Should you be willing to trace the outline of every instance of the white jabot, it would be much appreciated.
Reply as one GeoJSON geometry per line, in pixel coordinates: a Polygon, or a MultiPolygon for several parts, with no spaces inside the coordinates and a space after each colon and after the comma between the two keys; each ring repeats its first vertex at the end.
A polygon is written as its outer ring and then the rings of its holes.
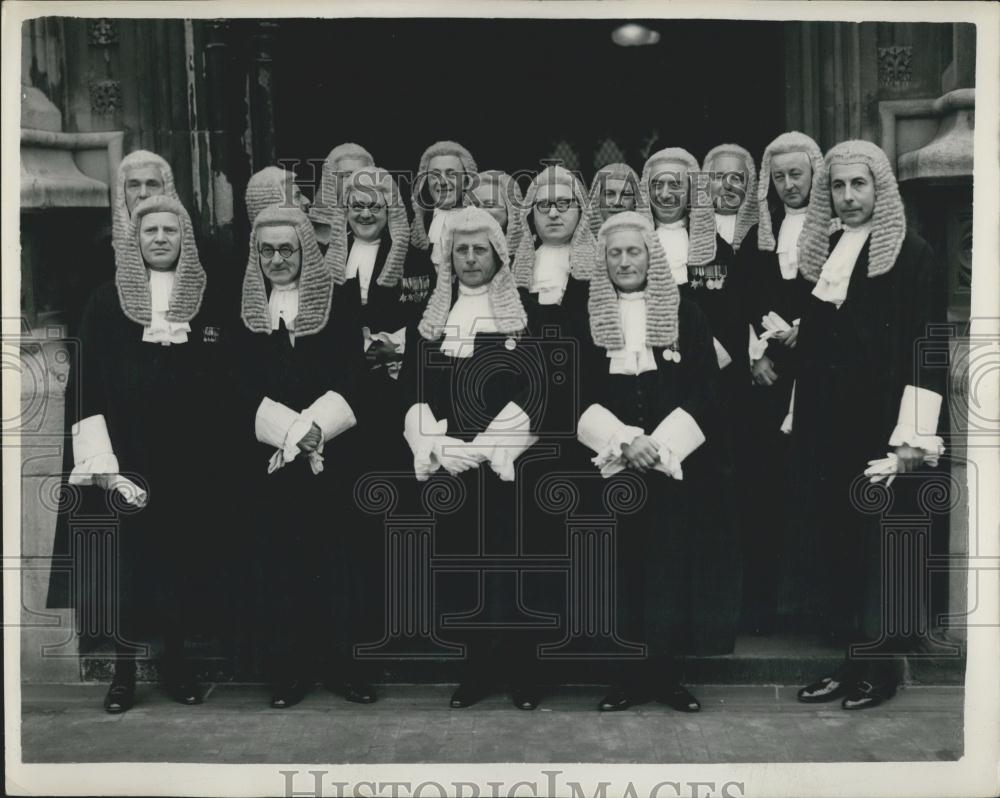
{"type": "Polygon", "coordinates": [[[350,280],[357,276],[359,281],[360,295],[362,304],[366,304],[371,280],[375,265],[381,241],[369,242],[354,238],[346,264],[346,279],[350,280]]]}
{"type": "Polygon", "coordinates": [[[608,350],[609,366],[609,374],[637,375],[647,371],[656,370],[657,366],[652,350],[646,343],[646,303],[643,291],[627,293],[619,293],[618,304],[625,345],[621,350],[608,350]]]}
{"type": "Polygon", "coordinates": [[[679,285],[686,284],[688,280],[687,266],[689,247],[689,236],[686,226],[686,220],[682,218],[674,222],[657,224],[656,233],[666,254],[669,266],[675,281],[679,285]]]}
{"type": "Polygon", "coordinates": [[[448,356],[462,358],[471,357],[474,351],[474,338],[477,333],[487,333],[498,332],[489,299],[489,283],[472,289],[459,283],[458,291],[459,295],[450,312],[445,325],[445,335],[440,350],[448,356]]]}
{"type": "Polygon", "coordinates": [[[780,226],[776,246],[777,255],[782,278],[790,281],[796,277],[798,269],[798,260],[797,243],[803,228],[808,208],[793,209],[785,206],[785,217],[780,226]]]}
{"type": "Polygon", "coordinates": [[[189,323],[177,323],[168,321],[166,317],[176,274],[175,270],[163,271],[147,269],[151,302],[151,323],[143,328],[142,341],[164,345],[183,343],[187,341],[187,334],[191,329],[189,323]]]}
{"type": "Polygon", "coordinates": [[[435,208],[433,212],[431,223],[428,229],[428,240],[431,245],[430,257],[432,262],[436,265],[440,265],[441,261],[440,245],[447,220],[453,210],[447,210],[435,208]]]}
{"type": "Polygon", "coordinates": [[[568,281],[570,273],[570,245],[550,245],[544,244],[536,249],[534,267],[530,290],[531,293],[537,293],[539,304],[548,305],[561,303],[568,281]]]}
{"type": "Polygon", "coordinates": [[[298,312],[299,291],[298,281],[285,285],[278,285],[272,284],[268,303],[269,307],[272,331],[279,329],[279,321],[283,321],[287,330],[291,333],[294,329],[294,325],[298,312]]]}
{"type": "Polygon", "coordinates": [[[732,245],[735,237],[735,231],[737,218],[737,214],[733,214],[727,215],[715,213],[716,231],[728,244],[732,245]]]}
{"type": "Polygon", "coordinates": [[[843,234],[828,257],[822,268],[819,278],[812,294],[823,301],[831,302],[839,309],[846,298],[852,273],[859,255],[871,231],[871,224],[855,228],[843,227],[843,234]]]}

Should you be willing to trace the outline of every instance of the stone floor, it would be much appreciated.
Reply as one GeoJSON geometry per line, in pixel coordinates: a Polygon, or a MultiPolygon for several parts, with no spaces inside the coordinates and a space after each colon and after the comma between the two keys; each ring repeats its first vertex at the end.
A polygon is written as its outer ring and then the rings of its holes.
{"type": "Polygon", "coordinates": [[[909,686],[880,709],[845,713],[838,704],[813,706],[796,703],[793,686],[699,686],[694,689],[703,704],[703,712],[689,716],[652,702],[622,713],[600,714],[593,709],[603,691],[596,687],[562,688],[550,694],[536,712],[518,711],[500,694],[466,710],[449,710],[447,700],[452,688],[445,685],[392,685],[381,688],[379,702],[370,706],[353,705],[319,687],[297,707],[284,711],[269,709],[267,691],[262,686],[225,684],[212,687],[206,704],[188,708],[174,703],[155,686],[140,685],[136,707],[122,715],[108,715],[101,710],[104,684],[23,686],[22,746],[24,762],[106,762],[110,761],[248,763],[583,762],[632,763],[954,761],[963,753],[963,688],[955,686],[909,686]]]}

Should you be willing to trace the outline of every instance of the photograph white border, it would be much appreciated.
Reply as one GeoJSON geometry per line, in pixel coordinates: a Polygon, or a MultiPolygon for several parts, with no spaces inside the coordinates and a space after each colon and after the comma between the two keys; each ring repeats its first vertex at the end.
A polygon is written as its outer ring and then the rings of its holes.
{"type": "MultiPolygon", "coordinates": [[[[448,787],[456,782],[478,783],[489,796],[488,781],[503,781],[505,795],[519,780],[547,784],[543,771],[563,770],[562,780],[575,779],[592,796],[599,782],[610,782],[609,798],[634,785],[636,797],[647,796],[659,782],[742,782],[744,796],[924,796],[928,797],[1000,795],[1000,517],[996,493],[977,494],[970,483],[970,525],[980,530],[980,561],[993,569],[979,571],[979,605],[968,631],[963,757],[955,762],[812,764],[741,763],[681,765],[548,763],[476,764],[285,765],[101,764],[25,764],[21,762],[20,614],[20,452],[16,445],[3,446],[4,594],[4,691],[7,794],[20,795],[113,795],[230,796],[281,795],[284,779],[280,770],[326,770],[325,782],[435,781],[448,787]]],[[[2,333],[5,342],[19,333],[19,189],[20,41],[21,22],[39,16],[144,18],[363,17],[645,18],[832,21],[969,22],[977,25],[973,278],[970,333],[1000,342],[1000,201],[1000,5],[983,2],[693,2],[686,0],[599,2],[523,2],[519,0],[406,2],[245,2],[36,2],[9,0],[2,6],[2,170],[2,333]]],[[[1000,446],[968,448],[983,486],[1000,484],[1000,446]]],[[[3,368],[3,419],[17,418],[21,384],[15,368],[3,368]]],[[[978,399],[999,406],[996,371],[986,375],[978,399]]]]}

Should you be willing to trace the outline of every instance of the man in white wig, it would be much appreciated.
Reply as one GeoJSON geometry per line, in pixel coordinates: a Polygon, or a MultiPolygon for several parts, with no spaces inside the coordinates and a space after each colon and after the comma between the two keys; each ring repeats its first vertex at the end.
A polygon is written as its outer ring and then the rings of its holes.
{"type": "Polygon", "coordinates": [[[799,249],[799,270],[813,287],[802,313],[797,347],[799,362],[792,421],[792,492],[795,504],[784,560],[815,613],[817,630],[831,634],[848,648],[842,667],[800,690],[799,700],[811,703],[841,699],[844,710],[874,707],[894,694],[899,678],[898,657],[917,641],[895,635],[903,610],[914,599],[897,588],[918,583],[916,559],[894,553],[891,530],[885,530],[870,481],[895,481],[886,496],[886,511],[903,515],[917,511],[920,493],[936,475],[925,467],[936,466],[944,448],[938,433],[945,369],[921,354],[920,340],[928,334],[928,323],[944,318],[935,257],[929,246],[907,226],[901,198],[886,154],[871,142],[852,140],[835,145],[825,156],[825,167],[814,181],[799,249]],[[842,221],[842,230],[829,234],[833,214],[842,221]]]}
{"type": "Polygon", "coordinates": [[[345,183],[357,169],[376,166],[374,159],[369,151],[360,145],[350,142],[345,142],[334,147],[327,156],[322,166],[320,179],[315,196],[315,201],[309,211],[309,215],[314,227],[321,249],[328,244],[334,221],[335,210],[342,205],[345,183]]]}
{"type": "Polygon", "coordinates": [[[609,216],[623,211],[636,209],[639,197],[639,177],[633,169],[625,163],[615,162],[606,165],[597,170],[591,184],[588,207],[591,231],[596,236],[601,225],[609,216]]]}
{"type": "Polygon", "coordinates": [[[749,311],[751,325],[750,352],[752,382],[747,413],[747,434],[755,465],[747,475],[751,487],[744,536],[744,607],[742,623],[744,630],[760,634],[773,631],[777,618],[777,564],[789,504],[786,490],[788,437],[782,430],[794,384],[798,325],[811,286],[798,272],[798,245],[813,184],[824,167],[821,150],[812,139],[797,131],[782,133],[767,146],[762,157],[758,188],[759,224],[756,232],[757,250],[745,252],[751,265],[748,275],[749,311]]]}
{"type": "Polygon", "coordinates": [[[522,480],[518,458],[536,441],[537,406],[528,403],[540,365],[535,348],[522,346],[527,319],[512,279],[504,234],[494,218],[484,210],[467,207],[454,215],[444,229],[439,279],[413,341],[407,345],[404,377],[408,376],[412,402],[404,421],[404,435],[411,448],[416,480],[426,480],[441,468],[461,480],[465,501],[457,509],[438,517],[433,550],[441,555],[478,556],[487,561],[478,573],[447,573],[437,579],[436,627],[439,638],[463,642],[467,655],[460,684],[450,700],[453,708],[467,707],[483,698],[499,680],[509,682],[516,707],[533,710],[540,699],[534,682],[533,653],[517,631],[501,631],[518,612],[518,576],[507,567],[490,569],[489,557],[518,557],[517,488],[522,480]],[[465,616],[467,632],[449,631],[449,621],[465,616]]]}
{"type": "Polygon", "coordinates": [[[123,221],[118,212],[129,211],[126,231],[116,227],[114,280],[96,289],[86,306],[78,333],[80,358],[71,364],[66,401],[65,471],[53,555],[74,562],[74,573],[55,568],[50,582],[49,607],[75,607],[81,614],[85,651],[93,633],[109,635],[115,647],[114,676],[103,706],[111,714],[128,710],[135,702],[136,662],[144,643],[163,638],[161,673],[174,700],[189,705],[203,701],[194,666],[185,653],[185,640],[208,631],[220,617],[211,584],[225,566],[220,507],[228,504],[224,479],[214,481],[194,453],[220,434],[221,361],[217,356],[217,323],[203,307],[207,279],[200,260],[189,215],[173,194],[168,170],[159,165],[136,195],[128,180],[142,173],[142,167],[124,169],[127,180],[115,192],[116,226],[123,221]],[[150,184],[163,178],[165,192],[151,193],[150,184]],[[95,530],[94,518],[106,519],[95,530]]]}
{"type": "Polygon", "coordinates": [[[354,702],[367,703],[376,700],[372,688],[360,681],[351,655],[356,633],[358,587],[353,580],[347,538],[357,533],[352,490],[357,470],[357,385],[365,364],[357,294],[344,289],[345,273],[325,265],[308,218],[300,209],[271,205],[256,215],[242,290],[242,328],[233,348],[232,378],[240,393],[231,418],[244,431],[237,458],[244,486],[243,548],[253,598],[246,606],[257,631],[263,630],[274,708],[289,708],[303,699],[320,674],[329,686],[354,702]]]}
{"type": "Polygon", "coordinates": [[[618,514],[615,525],[617,562],[616,631],[626,642],[641,644],[645,652],[638,660],[626,661],[613,673],[614,689],[598,704],[601,711],[619,711],[654,697],[685,713],[699,710],[700,702],[681,685],[681,657],[698,648],[699,628],[716,626],[701,598],[704,561],[719,565],[712,553],[720,518],[713,508],[726,500],[708,489],[717,486],[718,463],[713,431],[718,427],[717,388],[718,366],[707,320],[696,304],[681,296],[652,225],[639,213],[621,212],[604,221],[597,240],[597,260],[603,267],[594,270],[589,293],[590,326],[594,345],[588,349],[583,385],[583,413],[579,419],[578,436],[593,457],[591,463],[608,479],[627,469],[642,478],[644,502],[635,512],[618,514]]]}

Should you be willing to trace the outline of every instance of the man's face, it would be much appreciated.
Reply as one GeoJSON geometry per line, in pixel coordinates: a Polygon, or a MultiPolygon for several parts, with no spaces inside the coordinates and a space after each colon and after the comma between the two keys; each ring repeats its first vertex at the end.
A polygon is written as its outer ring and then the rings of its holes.
{"type": "Polygon", "coordinates": [[[145,262],[150,268],[159,271],[168,271],[176,267],[180,252],[181,240],[181,224],[176,214],[169,212],[154,212],[143,215],[140,221],[137,235],[139,240],[140,251],[145,262]]]}
{"type": "Polygon", "coordinates": [[[772,182],[782,202],[791,209],[798,209],[803,207],[808,203],[812,179],[812,168],[810,160],[807,154],[801,151],[774,155],[771,161],[771,176],[772,182]]]}
{"type": "Polygon", "coordinates": [[[164,182],[159,168],[155,166],[143,166],[130,169],[125,173],[125,203],[130,216],[137,202],[152,196],[162,195],[164,191],[164,182]]]}
{"type": "Polygon", "coordinates": [[[736,154],[724,153],[715,157],[711,165],[712,179],[711,183],[716,212],[723,215],[729,215],[737,213],[745,198],[747,177],[743,160],[736,154]]]}
{"type": "Polygon", "coordinates": [[[499,268],[499,260],[490,242],[486,230],[477,232],[456,232],[453,239],[452,252],[452,260],[454,268],[460,282],[467,287],[474,288],[489,283],[499,268]]]}
{"type": "Polygon", "coordinates": [[[263,226],[257,230],[257,244],[261,267],[266,278],[274,285],[288,285],[298,278],[301,268],[301,249],[299,240],[295,227],[288,225],[263,226]]]}
{"type": "Polygon", "coordinates": [[[429,160],[427,182],[428,189],[435,208],[450,209],[457,205],[464,176],[464,168],[460,158],[456,155],[436,155],[429,160]]]}
{"type": "Polygon", "coordinates": [[[348,197],[348,222],[353,233],[360,240],[370,242],[379,240],[386,226],[388,215],[386,202],[383,193],[372,188],[367,189],[350,191],[348,197]]]}
{"type": "Polygon", "coordinates": [[[599,210],[602,221],[619,212],[630,210],[634,210],[636,205],[635,188],[632,182],[624,178],[606,177],[602,179],[603,187],[599,195],[599,210]]]}
{"type": "Polygon", "coordinates": [[[556,245],[566,244],[570,241],[580,219],[581,211],[570,186],[564,183],[543,183],[538,189],[532,213],[534,226],[543,244],[556,245]]]}
{"type": "Polygon", "coordinates": [[[622,292],[631,292],[641,290],[646,286],[649,258],[645,240],[639,230],[617,230],[607,236],[606,265],[609,278],[615,287],[622,292]]]}
{"type": "Polygon", "coordinates": [[[689,182],[687,165],[680,161],[663,160],[655,162],[652,166],[649,187],[650,201],[653,215],[656,221],[664,224],[678,221],[684,217],[687,210],[689,199],[689,182]]]}
{"type": "Polygon", "coordinates": [[[871,171],[865,163],[856,164],[836,164],[832,166],[830,176],[831,196],[835,210],[845,226],[856,227],[867,223],[872,217],[876,198],[874,181],[871,171]]]}
{"type": "Polygon", "coordinates": [[[508,212],[502,196],[502,187],[497,183],[488,181],[481,183],[471,191],[472,202],[475,206],[488,212],[498,223],[505,232],[508,224],[508,212]]]}

